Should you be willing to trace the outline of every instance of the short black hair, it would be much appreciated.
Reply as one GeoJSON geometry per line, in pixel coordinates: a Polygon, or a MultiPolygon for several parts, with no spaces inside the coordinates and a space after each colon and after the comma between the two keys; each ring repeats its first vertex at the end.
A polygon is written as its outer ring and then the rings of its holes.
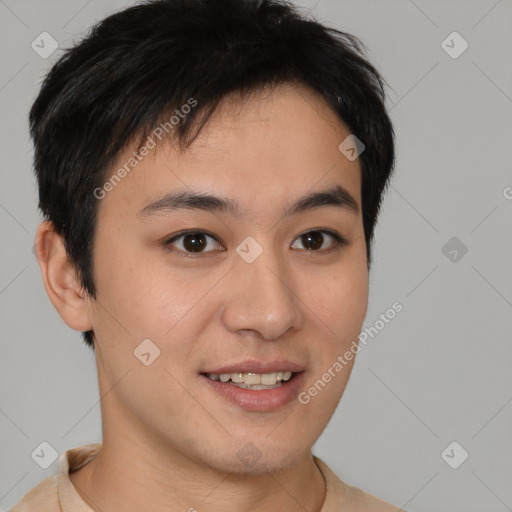
{"type": "MultiPolygon", "coordinates": [[[[304,84],[319,94],[365,147],[359,158],[362,171],[362,213],[369,269],[371,262],[371,246],[382,197],[393,169],[395,157],[393,128],[385,107],[384,80],[366,57],[367,49],[357,37],[322,24],[286,0],[150,0],[133,5],[98,22],[79,43],[65,51],[46,76],[29,114],[30,134],[34,143],[34,166],[39,188],[39,208],[63,240],[69,257],[80,279],[81,285],[91,298],[97,299],[93,278],[92,253],[98,199],[95,191],[104,184],[119,153],[135,141],[140,145],[155,127],[192,99],[197,104],[170,132],[173,142],[186,150],[224,97],[232,93],[246,94],[285,82],[304,84]]],[[[93,331],[82,332],[85,344],[94,349],[93,331]]]]}

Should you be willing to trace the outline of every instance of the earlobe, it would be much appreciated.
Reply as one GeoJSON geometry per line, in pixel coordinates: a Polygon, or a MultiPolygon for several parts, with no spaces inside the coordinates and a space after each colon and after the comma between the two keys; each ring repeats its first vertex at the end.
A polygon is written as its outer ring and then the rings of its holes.
{"type": "Polygon", "coordinates": [[[87,331],[92,330],[92,323],[89,317],[86,299],[86,294],[81,285],[75,270],[66,252],[63,239],[55,232],[52,222],[44,220],[38,227],[35,242],[35,252],[46,291],[52,303],[65,323],[71,328],[78,331],[87,331]]]}

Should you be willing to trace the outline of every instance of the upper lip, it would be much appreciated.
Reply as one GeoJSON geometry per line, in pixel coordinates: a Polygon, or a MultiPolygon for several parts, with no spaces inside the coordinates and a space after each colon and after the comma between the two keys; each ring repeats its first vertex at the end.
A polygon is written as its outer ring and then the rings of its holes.
{"type": "Polygon", "coordinates": [[[283,371],[290,371],[294,373],[303,372],[305,366],[285,360],[262,361],[250,360],[240,362],[218,367],[201,372],[201,373],[216,374],[247,373],[265,374],[283,371]]]}

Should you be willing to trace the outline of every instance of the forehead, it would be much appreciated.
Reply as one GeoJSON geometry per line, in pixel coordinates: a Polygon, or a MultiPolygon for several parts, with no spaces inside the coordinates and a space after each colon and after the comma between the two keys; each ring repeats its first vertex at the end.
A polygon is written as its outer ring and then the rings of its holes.
{"type": "Polygon", "coordinates": [[[236,97],[226,98],[204,126],[192,144],[182,153],[171,143],[156,139],[156,146],[132,166],[126,165],[131,157],[133,165],[135,147],[130,148],[121,154],[105,180],[123,166],[130,169],[109,191],[99,205],[99,212],[112,209],[138,211],[156,197],[173,190],[213,193],[217,191],[221,196],[237,198],[237,202],[245,204],[248,211],[266,212],[271,204],[287,202],[289,198],[302,196],[308,191],[328,188],[340,183],[360,204],[360,160],[349,161],[337,147],[351,132],[320,97],[305,86],[282,84],[274,88],[254,93],[242,102],[236,97]]]}

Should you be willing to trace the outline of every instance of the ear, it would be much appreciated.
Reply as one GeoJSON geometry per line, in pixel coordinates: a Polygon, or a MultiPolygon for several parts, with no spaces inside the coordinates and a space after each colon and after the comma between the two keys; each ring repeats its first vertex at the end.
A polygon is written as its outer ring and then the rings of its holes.
{"type": "Polygon", "coordinates": [[[46,291],[53,305],[66,324],[71,328],[78,331],[85,331],[92,330],[92,323],[89,317],[89,311],[87,307],[87,294],[81,285],[75,270],[66,252],[63,240],[55,231],[53,224],[49,221],[44,221],[38,226],[35,242],[35,252],[46,291]]]}

